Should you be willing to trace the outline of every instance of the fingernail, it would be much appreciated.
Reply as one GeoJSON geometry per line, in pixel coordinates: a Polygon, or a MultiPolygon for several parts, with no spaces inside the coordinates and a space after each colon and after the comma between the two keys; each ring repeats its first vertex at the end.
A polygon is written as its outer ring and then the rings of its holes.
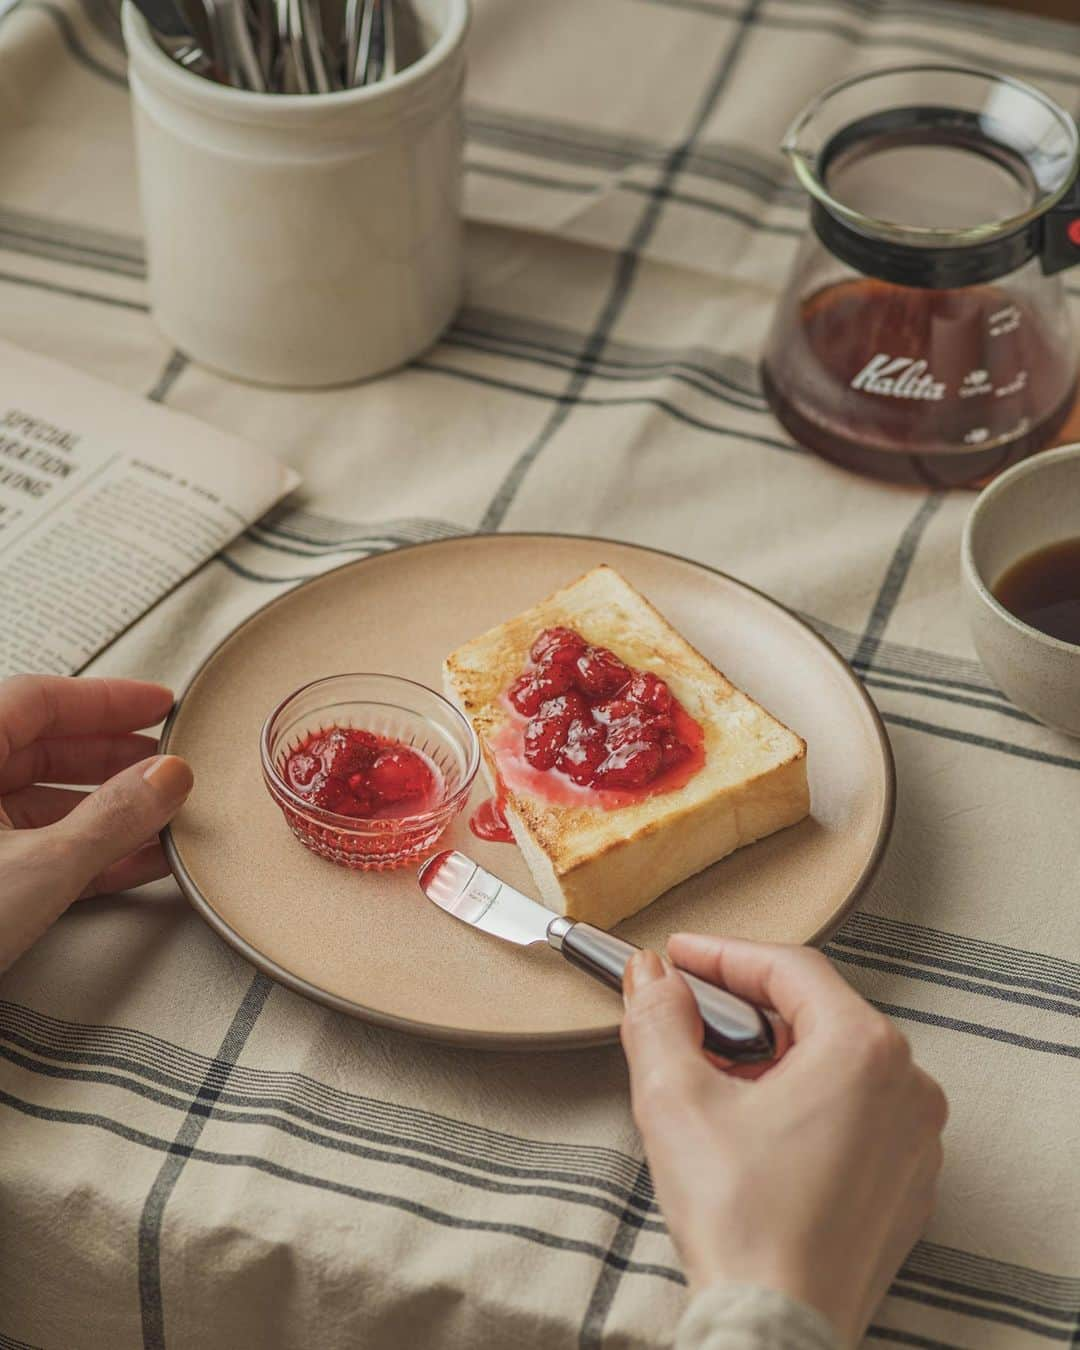
{"type": "Polygon", "coordinates": [[[179,801],[187,796],[193,784],[193,774],[188,764],[181,757],[170,755],[163,755],[155,758],[144,771],[143,778],[162,799],[169,801],[179,801]]]}
{"type": "Polygon", "coordinates": [[[664,967],[658,955],[651,950],[643,949],[633,955],[627,965],[623,979],[623,988],[625,997],[630,998],[642,987],[664,977],[664,967]]]}

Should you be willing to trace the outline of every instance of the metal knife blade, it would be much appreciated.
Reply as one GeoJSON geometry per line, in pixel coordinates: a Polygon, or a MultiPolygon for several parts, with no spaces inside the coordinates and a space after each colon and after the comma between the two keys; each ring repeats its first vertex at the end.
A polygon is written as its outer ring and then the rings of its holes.
{"type": "MultiPolygon", "coordinates": [[[[552,912],[502,881],[459,851],[447,850],[434,855],[421,866],[417,877],[424,894],[447,913],[476,928],[521,946],[545,941],[573,965],[616,990],[621,990],[626,965],[638,948],[616,935],[552,912]]],[[[776,1049],[771,1023],[758,1009],[736,996],[689,973],[682,972],[702,1016],[704,1048],[735,1063],[751,1063],[771,1059],[776,1049]]]]}
{"type": "Polygon", "coordinates": [[[419,872],[420,885],[428,899],[455,917],[472,926],[519,945],[545,942],[549,924],[557,916],[481,867],[459,851],[447,850],[435,855],[424,863],[419,872]]]}

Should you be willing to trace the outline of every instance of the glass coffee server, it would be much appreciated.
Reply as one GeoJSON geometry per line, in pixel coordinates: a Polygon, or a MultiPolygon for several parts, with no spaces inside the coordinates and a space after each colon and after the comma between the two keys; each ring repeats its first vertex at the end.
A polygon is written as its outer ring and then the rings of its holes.
{"type": "Polygon", "coordinates": [[[944,487],[981,484],[1007,466],[1051,442],[1068,416],[1077,389],[1077,348],[1059,272],[1080,260],[1080,195],[1077,191],[1078,134],[1073,118],[1041,92],[1017,80],[960,67],[922,65],[888,69],[848,79],[823,93],[795,119],[782,145],[810,199],[810,230],[802,244],[774,318],[763,361],[763,382],[772,410],[796,440],[836,463],[879,478],[944,487]]]}

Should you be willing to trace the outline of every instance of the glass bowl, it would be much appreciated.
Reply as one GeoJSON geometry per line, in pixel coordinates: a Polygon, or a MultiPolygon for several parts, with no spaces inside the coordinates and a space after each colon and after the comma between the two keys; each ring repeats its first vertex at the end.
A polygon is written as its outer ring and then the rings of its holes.
{"type": "Polygon", "coordinates": [[[367,673],[333,675],[304,685],[279,704],[268,717],[261,732],[260,751],[264,782],[295,836],[310,850],[338,864],[360,870],[387,870],[408,864],[430,850],[466,802],[480,762],[479,744],[471,725],[459,710],[434,690],[402,677],[367,673]],[[321,807],[293,789],[285,779],[285,759],[307,736],[336,727],[360,728],[419,750],[434,765],[442,779],[437,802],[414,815],[363,818],[341,815],[321,807]]]}

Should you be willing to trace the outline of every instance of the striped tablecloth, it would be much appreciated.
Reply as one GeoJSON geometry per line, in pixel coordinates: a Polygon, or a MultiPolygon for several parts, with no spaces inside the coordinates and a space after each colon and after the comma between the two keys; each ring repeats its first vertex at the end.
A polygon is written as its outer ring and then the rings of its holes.
{"type": "MultiPolygon", "coordinates": [[[[305,488],[127,632],[92,668],[183,683],[214,643],[267,598],[340,561],[422,539],[514,527],[602,534],[671,549],[735,573],[801,612],[851,660],[881,707],[896,749],[901,794],[894,842],[879,880],[828,950],[854,985],[897,1019],[952,1100],[940,1210],[873,1321],[870,1343],[985,1350],[1080,1340],[1080,967],[1078,955],[1080,748],[1013,709],[975,662],[958,606],[958,539],[970,497],[891,490],[836,471],[794,447],[765,410],[755,359],[805,218],[775,147],[792,112],[829,81],[895,59],[977,62],[1031,79],[1075,110],[1080,94],[1080,29],[934,0],[480,0],[468,92],[469,303],[443,342],[405,371],[360,388],[313,394],[245,388],[193,366],[162,342],[147,314],[122,48],[105,0],[25,0],[0,26],[0,334],[263,443],[304,473],[305,488]]],[[[630,1118],[619,1051],[520,1057],[450,1051],[357,1024],[313,1006],[252,972],[163,884],[148,901],[121,898],[78,907],[0,982],[0,1345],[62,1350],[267,1350],[272,1347],[662,1347],[686,1298],[630,1118]]]]}

